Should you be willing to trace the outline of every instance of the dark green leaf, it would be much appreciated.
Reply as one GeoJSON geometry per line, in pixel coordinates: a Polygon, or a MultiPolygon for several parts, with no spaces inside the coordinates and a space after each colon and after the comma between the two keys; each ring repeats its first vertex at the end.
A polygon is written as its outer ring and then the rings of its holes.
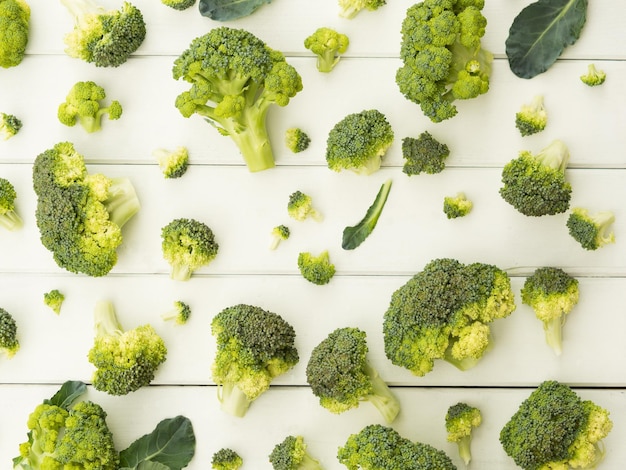
{"type": "Polygon", "coordinates": [[[360,245],[373,231],[382,212],[391,188],[392,180],[386,180],[381,186],[373,203],[367,211],[364,217],[357,225],[346,227],[343,232],[342,248],[348,250],[354,249],[360,245]]]}
{"type": "Polygon", "coordinates": [[[186,467],[193,457],[195,452],[196,442],[194,431],[190,420],[182,415],[160,421],[152,432],[141,437],[120,453],[120,469],[137,470],[179,470],[186,467]]]}
{"type": "Polygon", "coordinates": [[[200,0],[199,7],[201,15],[205,16],[218,21],[228,21],[247,16],[253,13],[256,9],[265,4],[271,3],[272,0],[200,0]]]}
{"type": "Polygon", "coordinates": [[[44,400],[44,403],[56,406],[58,406],[67,410],[76,400],[80,396],[86,392],[86,384],[81,381],[66,381],[61,387],[50,399],[44,400]]]}
{"type": "Polygon", "coordinates": [[[566,47],[575,43],[579,37],[586,20],[586,16],[588,0],[540,0],[529,5],[520,12],[514,20],[510,28],[508,37],[505,44],[510,67],[514,74],[522,78],[531,78],[546,71],[557,59],[566,47]]]}

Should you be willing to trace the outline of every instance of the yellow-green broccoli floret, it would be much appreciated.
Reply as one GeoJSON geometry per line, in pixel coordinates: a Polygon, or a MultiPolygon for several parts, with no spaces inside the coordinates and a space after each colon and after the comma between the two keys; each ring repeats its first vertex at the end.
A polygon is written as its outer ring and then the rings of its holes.
{"type": "Polygon", "coordinates": [[[473,430],[482,423],[482,413],[477,407],[471,406],[464,402],[460,402],[449,407],[445,417],[445,425],[447,433],[447,440],[450,442],[456,442],[457,444],[459,455],[467,466],[471,462],[471,443],[473,430]]]}
{"type": "Polygon", "coordinates": [[[60,313],[62,305],[65,299],[65,297],[63,293],[57,289],[53,289],[44,293],[43,298],[44,304],[51,309],[58,315],[60,313]]]}
{"type": "Polygon", "coordinates": [[[0,177],[0,225],[8,230],[13,231],[20,229],[23,225],[23,220],[16,210],[15,201],[17,197],[17,193],[12,183],[6,179],[0,177]]]}
{"type": "Polygon", "coordinates": [[[290,236],[290,229],[285,225],[280,224],[274,227],[271,232],[272,237],[272,241],[270,245],[270,250],[275,250],[282,241],[287,240],[290,236]]]}
{"type": "Polygon", "coordinates": [[[155,150],[151,153],[155,158],[161,171],[166,179],[171,179],[178,178],[184,175],[188,168],[189,158],[188,149],[184,146],[180,146],[172,150],[161,148],[155,150]]]}
{"type": "Polygon", "coordinates": [[[4,353],[8,358],[12,358],[20,348],[20,344],[17,335],[17,323],[12,315],[6,310],[0,307],[0,352],[4,353]]]}
{"type": "Polygon", "coordinates": [[[161,316],[163,320],[168,321],[174,321],[178,325],[183,325],[187,323],[190,317],[191,309],[189,305],[182,301],[178,300],[174,302],[173,307],[170,311],[166,313],[161,316]]]}
{"type": "Polygon", "coordinates": [[[228,448],[222,448],[213,454],[211,462],[212,467],[211,468],[215,470],[238,470],[243,464],[243,459],[237,452],[232,449],[228,448]]]}
{"type": "Polygon", "coordinates": [[[453,196],[448,196],[444,197],[443,211],[446,215],[448,219],[463,217],[469,214],[473,208],[473,204],[471,200],[467,199],[465,193],[461,192],[453,196]]]}
{"type": "Polygon", "coordinates": [[[161,0],[161,3],[173,9],[180,11],[186,10],[194,5],[196,0],[161,0]]]}
{"type": "Polygon", "coordinates": [[[319,223],[323,220],[323,215],[313,207],[312,197],[309,195],[298,190],[290,194],[287,205],[287,212],[290,217],[298,221],[303,221],[309,218],[311,218],[319,223]]]}
{"type": "Polygon", "coordinates": [[[596,68],[594,63],[588,65],[587,73],[580,76],[581,81],[585,84],[589,86],[597,86],[601,85],[605,82],[606,78],[606,73],[603,71],[596,68]]]}
{"type": "Polygon", "coordinates": [[[59,105],[57,115],[60,122],[65,125],[71,127],[78,123],[89,133],[100,131],[104,115],[108,115],[109,120],[116,120],[121,117],[123,110],[119,101],[113,100],[107,107],[101,102],[107,97],[104,88],[92,81],[79,81],[73,85],[67,96],[65,101],[59,105]]]}
{"type": "Polygon", "coordinates": [[[31,10],[27,2],[23,0],[0,0],[0,67],[7,68],[14,67],[20,64],[24,59],[29,38],[29,25],[31,10]]]}
{"type": "Polygon", "coordinates": [[[422,173],[431,174],[436,174],[442,172],[445,168],[445,161],[450,154],[449,147],[445,144],[440,142],[431,135],[428,131],[423,131],[417,138],[409,137],[402,138],[402,155],[405,160],[403,167],[403,172],[410,176],[422,173]]]}
{"type": "Polygon", "coordinates": [[[297,264],[300,272],[303,278],[312,283],[318,285],[323,285],[328,284],[335,274],[336,270],[334,264],[330,262],[329,252],[325,250],[318,255],[314,255],[309,252],[302,252],[298,254],[297,264]]]}
{"type": "Polygon", "coordinates": [[[349,39],[347,35],[338,32],[331,28],[325,27],[321,27],[304,40],[304,47],[317,56],[316,66],[319,71],[325,73],[329,73],[337,64],[342,56],[346,51],[349,45],[349,39]]]}
{"type": "Polygon", "coordinates": [[[0,136],[3,140],[7,140],[14,136],[21,130],[22,126],[21,120],[14,115],[5,113],[0,113],[0,136]]]}
{"type": "Polygon", "coordinates": [[[547,124],[547,112],[544,105],[544,99],[542,95],[536,95],[530,103],[522,105],[521,109],[515,114],[515,124],[517,128],[522,136],[528,136],[543,131],[547,124]]]}
{"type": "Polygon", "coordinates": [[[285,143],[287,147],[291,152],[295,153],[299,153],[305,150],[309,147],[311,140],[308,134],[301,129],[297,127],[293,127],[286,130],[285,135],[285,143]]]}
{"type": "Polygon", "coordinates": [[[303,436],[297,436],[291,435],[286,437],[283,441],[275,445],[269,456],[269,460],[274,470],[322,470],[322,466],[308,451],[303,436]]]}
{"type": "Polygon", "coordinates": [[[386,4],[386,0],[338,0],[339,9],[339,16],[349,19],[353,19],[357,14],[363,10],[370,11],[374,11],[378,9],[386,4]]]}
{"type": "Polygon", "coordinates": [[[615,235],[611,228],[615,220],[615,216],[613,212],[608,210],[602,211],[592,214],[585,208],[577,207],[572,209],[566,223],[570,236],[580,244],[584,249],[593,251],[615,242],[615,235]]]}

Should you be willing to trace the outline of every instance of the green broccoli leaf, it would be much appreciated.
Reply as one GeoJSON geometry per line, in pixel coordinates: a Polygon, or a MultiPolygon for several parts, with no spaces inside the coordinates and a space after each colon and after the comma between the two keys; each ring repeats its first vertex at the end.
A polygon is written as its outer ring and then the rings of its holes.
{"type": "Polygon", "coordinates": [[[200,0],[199,4],[199,8],[201,15],[219,21],[227,21],[232,20],[250,15],[260,7],[265,4],[271,3],[272,0],[200,0]]]}
{"type": "Polygon", "coordinates": [[[567,46],[574,44],[580,35],[586,20],[588,0],[539,0],[524,8],[516,17],[511,25],[505,45],[511,71],[520,78],[531,78],[549,69],[567,46]]]}
{"type": "Polygon", "coordinates": [[[44,400],[45,404],[56,406],[68,410],[72,404],[76,401],[79,396],[83,395],[86,391],[86,384],[81,381],[65,381],[60,388],[50,399],[44,400]]]}
{"type": "Polygon", "coordinates": [[[381,186],[372,204],[368,209],[362,220],[354,226],[348,226],[344,228],[342,239],[342,248],[346,250],[352,250],[359,246],[373,231],[376,226],[385,204],[392,185],[392,180],[388,178],[381,186]]]}

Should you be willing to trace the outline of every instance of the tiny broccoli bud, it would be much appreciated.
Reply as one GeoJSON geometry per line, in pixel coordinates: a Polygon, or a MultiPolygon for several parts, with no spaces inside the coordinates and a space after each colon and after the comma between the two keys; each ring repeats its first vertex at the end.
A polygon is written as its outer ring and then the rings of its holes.
{"type": "Polygon", "coordinates": [[[286,129],[285,138],[285,143],[288,149],[294,153],[299,153],[305,150],[309,147],[311,141],[309,136],[301,129],[296,127],[286,129]]]}
{"type": "Polygon", "coordinates": [[[14,115],[5,113],[0,113],[0,136],[3,140],[7,140],[11,138],[17,134],[22,127],[22,121],[14,115]]]}
{"type": "Polygon", "coordinates": [[[17,323],[12,315],[6,310],[0,307],[0,352],[4,353],[7,358],[12,358],[20,348],[20,344],[17,335],[17,323]]]}
{"type": "Polygon", "coordinates": [[[448,196],[444,197],[443,210],[448,219],[463,217],[469,214],[473,208],[473,204],[471,200],[467,199],[466,195],[462,192],[454,196],[448,196]]]}
{"type": "Polygon", "coordinates": [[[176,325],[183,325],[187,323],[190,317],[191,309],[189,305],[184,302],[180,301],[175,301],[172,310],[162,315],[162,319],[165,321],[174,321],[176,325]]]}
{"type": "Polygon", "coordinates": [[[589,64],[588,67],[587,73],[580,76],[581,81],[585,84],[592,87],[601,85],[605,82],[606,78],[606,73],[603,71],[596,68],[594,64],[589,64]]]}
{"type": "Polygon", "coordinates": [[[445,168],[445,161],[448,157],[450,153],[448,146],[436,140],[428,131],[425,131],[416,138],[410,137],[405,137],[402,141],[402,154],[405,161],[403,168],[403,172],[410,176],[422,173],[431,174],[436,174],[442,172],[445,168]]]}
{"type": "Polygon", "coordinates": [[[169,150],[161,148],[154,150],[152,153],[156,160],[165,178],[170,179],[178,178],[184,175],[188,168],[189,156],[187,148],[183,146],[180,146],[173,150],[169,150]]]}
{"type": "Polygon", "coordinates": [[[57,315],[60,314],[60,311],[65,298],[64,294],[57,289],[54,289],[50,291],[43,294],[44,304],[54,311],[57,315]]]}
{"type": "Polygon", "coordinates": [[[299,190],[297,190],[290,195],[287,205],[287,212],[290,217],[298,221],[303,221],[310,217],[317,222],[321,222],[324,216],[313,207],[312,198],[310,195],[306,194],[299,190]]]}
{"type": "Polygon", "coordinates": [[[302,276],[308,281],[317,285],[324,285],[329,283],[335,273],[335,266],[330,261],[328,250],[323,252],[316,256],[308,252],[301,252],[298,257],[297,264],[302,276]]]}
{"type": "Polygon", "coordinates": [[[271,233],[272,237],[272,241],[270,247],[271,250],[275,250],[281,242],[281,241],[286,240],[290,237],[290,229],[286,226],[281,224],[273,228],[271,233]]]}
{"type": "Polygon", "coordinates": [[[547,124],[547,113],[544,104],[544,100],[542,95],[536,95],[530,104],[525,104],[521,107],[520,111],[516,113],[515,120],[515,124],[517,128],[522,136],[528,136],[543,131],[547,124]]]}

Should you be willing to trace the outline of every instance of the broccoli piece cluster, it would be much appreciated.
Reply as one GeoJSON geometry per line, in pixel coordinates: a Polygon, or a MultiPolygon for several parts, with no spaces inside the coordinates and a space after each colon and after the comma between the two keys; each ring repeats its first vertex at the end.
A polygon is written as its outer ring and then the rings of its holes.
{"type": "Polygon", "coordinates": [[[119,101],[115,100],[111,101],[109,105],[105,106],[102,102],[106,97],[106,93],[104,88],[92,81],[79,81],[74,84],[70,90],[64,102],[59,105],[57,115],[60,122],[67,126],[72,127],[78,123],[89,133],[100,131],[104,115],[108,115],[109,120],[117,120],[122,116],[123,109],[119,101]]]}
{"type": "Polygon", "coordinates": [[[445,417],[445,425],[447,433],[447,440],[450,442],[456,442],[457,444],[459,455],[467,466],[470,462],[472,457],[471,452],[471,443],[473,430],[482,424],[482,414],[479,408],[460,402],[449,407],[445,417]]]}
{"type": "Polygon", "coordinates": [[[444,197],[443,207],[443,211],[448,219],[452,219],[460,217],[464,217],[470,213],[473,207],[473,202],[466,197],[465,193],[461,192],[453,196],[448,196],[444,197]]]}
{"type": "Polygon", "coordinates": [[[313,205],[313,200],[311,196],[299,190],[297,190],[290,194],[287,204],[287,212],[290,217],[297,221],[303,221],[309,218],[311,218],[319,223],[323,220],[323,216],[313,205]]]}
{"type": "Polygon", "coordinates": [[[1,226],[8,230],[13,231],[20,229],[23,225],[23,221],[16,209],[15,202],[17,195],[15,188],[11,182],[4,178],[0,178],[0,226],[1,226]]]}
{"type": "Polygon", "coordinates": [[[317,56],[316,66],[319,71],[325,73],[331,72],[347,49],[349,45],[349,40],[348,36],[331,28],[325,27],[321,27],[304,40],[304,47],[317,56]]]}
{"type": "Polygon", "coordinates": [[[315,255],[309,252],[300,252],[297,259],[297,266],[303,278],[312,283],[318,285],[323,285],[328,284],[335,274],[336,270],[334,265],[330,260],[329,252],[325,250],[320,253],[321,254],[315,255]]]}
{"type": "Polygon", "coordinates": [[[182,11],[188,9],[194,5],[196,0],[161,0],[162,4],[171,8],[175,10],[182,11]]]}
{"type": "Polygon", "coordinates": [[[296,127],[292,127],[287,129],[285,133],[285,144],[289,150],[293,153],[299,153],[305,150],[309,147],[311,140],[308,134],[300,128],[296,127]]]}
{"type": "Polygon", "coordinates": [[[43,298],[44,305],[48,307],[56,314],[60,314],[61,309],[62,305],[65,300],[65,297],[63,293],[57,289],[53,289],[44,293],[43,298]]]}
{"type": "Polygon", "coordinates": [[[0,352],[4,353],[7,358],[11,358],[19,351],[20,347],[17,332],[17,323],[12,315],[6,310],[0,307],[0,352]]]}
{"type": "Polygon", "coordinates": [[[375,11],[386,4],[386,0],[338,0],[339,9],[339,16],[349,19],[353,19],[357,14],[364,10],[369,11],[375,11]]]}
{"type": "Polygon", "coordinates": [[[274,470],[322,470],[322,466],[308,451],[303,436],[299,436],[289,435],[282,441],[275,446],[269,456],[269,460],[274,470]]]}
{"type": "Polygon", "coordinates": [[[431,174],[436,174],[442,172],[445,168],[445,161],[448,157],[450,153],[449,147],[445,144],[440,142],[431,135],[428,131],[423,131],[417,138],[411,137],[405,137],[402,141],[402,154],[405,161],[403,167],[403,172],[410,176],[422,173],[431,174]]]}
{"type": "Polygon", "coordinates": [[[29,4],[24,0],[0,0],[0,67],[7,68],[14,67],[20,64],[24,59],[29,38],[29,26],[31,12],[29,4]]]}
{"type": "Polygon", "coordinates": [[[187,171],[189,163],[189,156],[188,149],[184,146],[180,146],[172,150],[161,148],[156,149],[152,152],[165,179],[170,179],[181,178],[187,171]]]}
{"type": "Polygon", "coordinates": [[[592,87],[601,85],[605,82],[606,78],[606,73],[602,70],[597,69],[594,63],[588,65],[587,72],[580,76],[581,81],[585,84],[592,87]]]}
{"type": "Polygon", "coordinates": [[[291,230],[285,225],[280,224],[274,227],[271,232],[272,240],[270,247],[271,250],[275,250],[279,245],[282,241],[287,240],[290,236],[291,230]]]}
{"type": "Polygon", "coordinates": [[[0,136],[3,140],[7,140],[15,136],[21,129],[23,124],[19,118],[12,114],[4,113],[0,113],[0,136]]]}
{"type": "Polygon", "coordinates": [[[517,128],[522,136],[527,136],[535,134],[544,130],[547,124],[547,113],[545,108],[543,95],[536,95],[530,103],[522,105],[521,109],[515,114],[515,124],[517,128]]]}
{"type": "Polygon", "coordinates": [[[237,452],[232,449],[228,448],[222,448],[213,454],[211,462],[212,467],[211,468],[215,470],[238,470],[243,464],[243,459],[237,452]]]}
{"type": "Polygon", "coordinates": [[[570,236],[580,244],[586,250],[594,251],[607,245],[615,242],[615,236],[611,228],[615,218],[614,213],[608,210],[602,211],[592,214],[586,209],[581,207],[574,207],[569,215],[566,223],[570,236]]]}
{"type": "Polygon", "coordinates": [[[161,316],[164,321],[174,321],[176,325],[182,325],[186,324],[189,320],[191,313],[191,309],[189,305],[182,301],[178,300],[173,302],[173,307],[170,311],[165,313],[161,316]]]}

